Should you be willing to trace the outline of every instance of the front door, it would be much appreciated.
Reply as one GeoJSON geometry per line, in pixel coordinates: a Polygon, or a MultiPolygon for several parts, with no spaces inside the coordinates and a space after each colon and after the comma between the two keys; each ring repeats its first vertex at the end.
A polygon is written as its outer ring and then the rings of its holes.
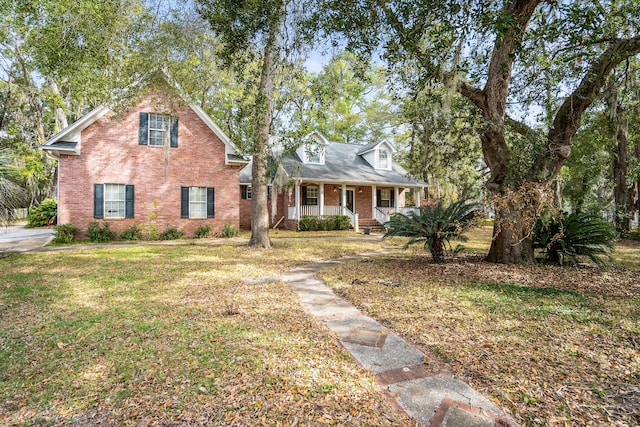
{"type": "Polygon", "coordinates": [[[347,188],[346,191],[346,207],[353,213],[355,213],[355,190],[352,188],[347,188]]]}

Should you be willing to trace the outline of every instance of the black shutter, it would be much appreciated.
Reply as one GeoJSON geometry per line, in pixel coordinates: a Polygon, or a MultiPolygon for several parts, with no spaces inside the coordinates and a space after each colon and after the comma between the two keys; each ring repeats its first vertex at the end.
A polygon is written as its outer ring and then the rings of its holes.
{"type": "Polygon", "coordinates": [[[381,192],[378,188],[376,191],[376,207],[381,207],[381,192]]]}
{"type": "Polygon", "coordinates": [[[139,140],[139,145],[148,145],[148,118],[149,114],[145,112],[140,112],[140,117],[139,140]]]}
{"type": "Polygon", "coordinates": [[[104,215],[104,184],[94,184],[94,218],[98,219],[102,219],[104,215]]]}
{"type": "Polygon", "coordinates": [[[247,185],[241,185],[241,199],[247,199],[247,185]]]}
{"type": "Polygon", "coordinates": [[[302,187],[301,189],[302,197],[302,201],[301,205],[307,205],[307,187],[302,187]]]}
{"type": "Polygon", "coordinates": [[[214,218],[214,188],[207,188],[207,218],[214,218]]]}
{"type": "Polygon", "coordinates": [[[272,197],[272,186],[268,186],[267,189],[267,198],[269,201],[272,197]]]}
{"type": "Polygon", "coordinates": [[[173,119],[173,121],[170,133],[170,147],[178,147],[178,119],[177,117],[173,119]]]}
{"type": "Polygon", "coordinates": [[[394,199],[395,197],[395,190],[390,190],[390,207],[395,207],[394,199]]]}
{"type": "Polygon", "coordinates": [[[181,187],[181,218],[189,218],[189,187],[181,187]]]}
{"type": "Polygon", "coordinates": [[[134,185],[125,185],[125,218],[134,218],[134,185]]]}

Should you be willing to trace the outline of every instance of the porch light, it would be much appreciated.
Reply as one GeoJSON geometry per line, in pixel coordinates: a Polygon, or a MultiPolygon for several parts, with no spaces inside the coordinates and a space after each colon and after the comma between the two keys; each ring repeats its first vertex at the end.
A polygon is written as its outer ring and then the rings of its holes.
{"type": "Polygon", "coordinates": [[[334,185],[333,188],[333,192],[336,193],[337,193],[337,189],[338,187],[334,185]]]}
{"type": "Polygon", "coordinates": [[[362,193],[363,191],[362,187],[359,187],[358,189],[358,193],[362,193]]]}

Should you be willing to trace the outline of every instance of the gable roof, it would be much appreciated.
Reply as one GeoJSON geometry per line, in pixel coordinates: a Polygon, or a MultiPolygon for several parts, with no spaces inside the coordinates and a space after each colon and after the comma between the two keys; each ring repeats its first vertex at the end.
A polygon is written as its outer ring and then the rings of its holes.
{"type": "MultiPolygon", "coordinates": [[[[96,108],[69,126],[47,140],[41,147],[41,148],[54,156],[58,156],[62,154],[69,155],[80,155],[81,151],[81,132],[85,129],[108,113],[113,111],[108,106],[103,105],[96,108]],[[70,143],[75,143],[72,150],[70,143]]],[[[225,164],[245,165],[250,161],[238,154],[239,150],[224,132],[211,118],[204,110],[195,104],[191,103],[188,105],[217,137],[225,144],[225,164]]],[[[178,85],[163,71],[163,76],[167,84],[175,89],[178,96],[183,100],[186,100],[180,93],[178,85]]]]}
{"type": "Polygon", "coordinates": [[[393,153],[397,152],[396,148],[390,143],[385,139],[382,140],[378,142],[375,142],[371,143],[362,147],[358,154],[362,155],[375,150],[378,149],[379,146],[383,144],[390,148],[392,152],[393,153]]]}
{"type": "MultiPolygon", "coordinates": [[[[304,164],[297,154],[285,156],[282,161],[283,166],[289,177],[306,182],[347,182],[354,185],[371,185],[400,186],[404,187],[411,186],[426,187],[426,183],[411,176],[396,162],[392,160],[392,166],[390,170],[378,170],[373,167],[361,156],[363,148],[368,146],[332,142],[325,148],[325,164],[304,164]]],[[[250,165],[242,169],[239,181],[243,184],[251,184],[251,169],[250,165]]],[[[377,146],[383,142],[377,142],[373,146],[377,146]]]]}
{"type": "Polygon", "coordinates": [[[81,136],[81,132],[90,125],[101,118],[111,110],[105,106],[100,106],[91,111],[78,120],[59,132],[49,139],[43,144],[42,149],[48,151],[55,156],[62,154],[71,155],[80,155],[81,136]]]}

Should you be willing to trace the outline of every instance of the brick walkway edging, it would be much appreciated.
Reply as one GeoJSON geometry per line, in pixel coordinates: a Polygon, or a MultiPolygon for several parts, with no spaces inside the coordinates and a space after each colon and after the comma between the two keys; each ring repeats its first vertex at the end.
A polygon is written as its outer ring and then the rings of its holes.
{"type": "Polygon", "coordinates": [[[415,420],[418,425],[433,427],[518,427],[517,423],[494,404],[468,385],[447,373],[430,371],[424,362],[428,357],[393,332],[386,329],[376,321],[360,312],[357,308],[336,295],[325,283],[317,278],[316,273],[330,266],[384,254],[385,249],[294,268],[281,276],[298,295],[302,305],[314,316],[325,323],[338,337],[342,346],[365,368],[374,374],[377,382],[394,407],[398,408],[415,420]]]}

